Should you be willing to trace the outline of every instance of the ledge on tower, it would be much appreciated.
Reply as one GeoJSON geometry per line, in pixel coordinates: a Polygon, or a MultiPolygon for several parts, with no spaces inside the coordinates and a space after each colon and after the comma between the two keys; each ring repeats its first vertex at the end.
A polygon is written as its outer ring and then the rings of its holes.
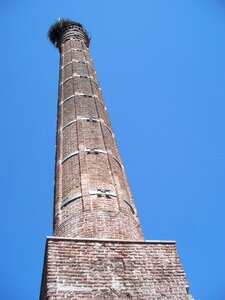
{"type": "Polygon", "coordinates": [[[63,19],[59,19],[49,28],[48,35],[50,41],[57,47],[61,46],[60,45],[60,41],[63,34],[67,30],[73,27],[75,28],[80,29],[84,36],[87,46],[89,46],[90,41],[90,37],[86,30],[84,28],[82,24],[78,22],[76,22],[70,19],[64,18],[63,19]]]}

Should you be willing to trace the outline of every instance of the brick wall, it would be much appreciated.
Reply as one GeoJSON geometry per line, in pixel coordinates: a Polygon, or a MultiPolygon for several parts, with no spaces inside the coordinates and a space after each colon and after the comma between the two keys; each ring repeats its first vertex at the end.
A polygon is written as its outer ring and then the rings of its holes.
{"type": "Polygon", "coordinates": [[[48,238],[46,246],[45,269],[43,273],[41,300],[70,299],[94,300],[111,299],[162,300],[185,300],[190,299],[187,292],[188,286],[184,272],[176,252],[176,246],[174,242],[152,241],[131,241],[87,240],[54,238],[48,238]]]}
{"type": "Polygon", "coordinates": [[[84,35],[75,36],[78,31],[82,32],[82,28],[77,28],[73,37],[73,28],[69,28],[69,34],[65,30],[60,39],[60,65],[58,111],[55,180],[54,225],[54,235],[69,237],[88,237],[134,239],[139,240],[143,238],[135,206],[126,177],[106,108],[99,85],[84,35]]]}

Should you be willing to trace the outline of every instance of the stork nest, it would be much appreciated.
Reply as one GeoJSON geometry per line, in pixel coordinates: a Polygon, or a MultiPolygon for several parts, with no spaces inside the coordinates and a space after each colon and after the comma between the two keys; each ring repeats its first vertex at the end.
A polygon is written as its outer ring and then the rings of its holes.
{"type": "Polygon", "coordinates": [[[60,19],[57,21],[49,28],[48,35],[49,40],[57,47],[58,46],[57,41],[58,41],[58,37],[62,31],[63,31],[69,26],[74,25],[81,28],[85,34],[88,43],[88,45],[90,41],[90,37],[86,30],[84,29],[83,25],[70,19],[60,19]]]}

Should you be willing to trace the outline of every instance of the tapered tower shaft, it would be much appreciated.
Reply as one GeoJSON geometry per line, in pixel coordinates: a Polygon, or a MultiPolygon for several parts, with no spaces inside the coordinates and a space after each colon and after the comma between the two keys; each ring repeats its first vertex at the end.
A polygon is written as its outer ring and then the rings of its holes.
{"type": "Polygon", "coordinates": [[[107,112],[89,51],[89,36],[79,23],[66,20],[61,20],[51,27],[49,36],[53,43],[60,49],[60,66],[58,108],[56,153],[55,170],[54,220],[54,235],[67,237],[98,238],[139,240],[143,238],[135,206],[126,177],[124,169],[107,112]]]}

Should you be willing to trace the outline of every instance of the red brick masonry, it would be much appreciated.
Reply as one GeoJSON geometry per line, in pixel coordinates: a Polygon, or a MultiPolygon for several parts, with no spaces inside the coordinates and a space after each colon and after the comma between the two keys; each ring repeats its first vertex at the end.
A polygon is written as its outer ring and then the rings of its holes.
{"type": "Polygon", "coordinates": [[[142,240],[143,236],[133,198],[131,193],[110,121],[92,61],[83,29],[78,26],[69,26],[59,34],[61,38],[60,49],[60,61],[57,130],[55,173],[54,218],[54,235],[75,238],[104,238],[142,240]]]}
{"type": "Polygon", "coordinates": [[[144,241],[134,201],[129,186],[100,88],[89,51],[89,39],[82,25],[70,20],[60,20],[51,27],[49,34],[50,39],[58,48],[60,52],[60,65],[55,168],[54,211],[54,237],[47,238],[43,273],[40,300],[97,299],[176,300],[185,300],[192,299],[188,292],[188,284],[177,254],[175,242],[163,241],[144,241]]]}
{"type": "Polygon", "coordinates": [[[163,300],[183,300],[192,299],[187,292],[189,287],[182,267],[177,254],[175,241],[136,241],[114,240],[81,239],[53,237],[48,237],[46,245],[45,260],[40,299],[43,300],[47,299],[51,300],[80,299],[119,299],[154,300],[158,299],[163,300]]]}

